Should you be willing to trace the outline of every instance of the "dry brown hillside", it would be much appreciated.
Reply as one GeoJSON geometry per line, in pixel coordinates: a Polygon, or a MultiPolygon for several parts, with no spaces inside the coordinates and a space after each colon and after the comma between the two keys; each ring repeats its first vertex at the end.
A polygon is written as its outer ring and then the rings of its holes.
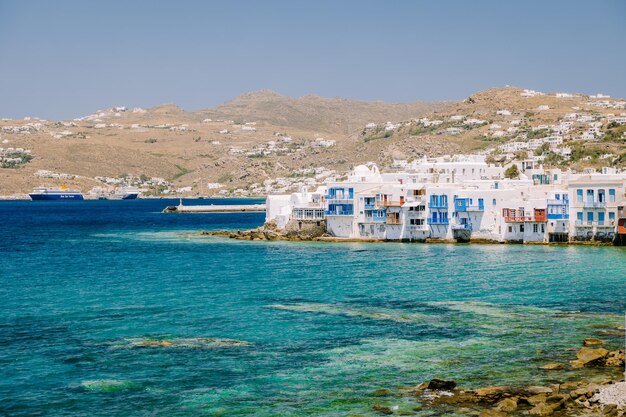
{"type": "MultiPolygon", "coordinates": [[[[497,123],[508,126],[513,119],[522,119],[521,134],[541,124],[555,124],[570,112],[594,114],[605,119],[624,110],[607,109],[589,105],[590,97],[557,98],[553,95],[521,97],[521,90],[513,88],[483,90],[464,102],[392,104],[310,96],[295,99],[264,91],[246,94],[215,108],[190,113],[170,103],[146,110],[117,108],[100,111],[77,120],[47,121],[37,119],[0,121],[0,163],[0,196],[26,193],[36,186],[65,184],[79,188],[85,192],[96,186],[105,186],[101,177],[131,177],[153,195],[186,187],[193,187],[183,194],[228,195],[235,189],[239,195],[262,195],[268,192],[280,192],[306,185],[312,186],[333,175],[340,176],[355,164],[372,161],[386,167],[395,159],[410,159],[423,155],[438,155],[479,150],[496,146],[515,137],[493,138],[490,126],[497,123]],[[485,124],[467,125],[460,121],[451,121],[454,115],[483,120],[485,124]],[[425,118],[442,122],[435,126],[426,127],[418,120],[425,118]],[[511,110],[511,116],[496,115],[499,109],[511,110]],[[460,131],[451,135],[449,128],[456,128],[460,131]],[[548,106],[549,110],[536,110],[540,106],[548,106]]],[[[596,149],[598,155],[608,150],[620,156],[625,150],[619,140],[613,142],[585,143],[584,147],[596,149]]]]}
{"type": "Polygon", "coordinates": [[[340,98],[326,98],[315,95],[310,95],[299,98],[286,97],[269,90],[263,90],[255,92],[244,94],[215,108],[199,112],[209,118],[226,118],[235,120],[258,121],[277,126],[283,126],[303,130],[318,132],[348,134],[370,122],[378,123],[396,120],[408,119],[443,106],[443,102],[422,102],[391,104],[387,103],[351,100],[340,98]]]}

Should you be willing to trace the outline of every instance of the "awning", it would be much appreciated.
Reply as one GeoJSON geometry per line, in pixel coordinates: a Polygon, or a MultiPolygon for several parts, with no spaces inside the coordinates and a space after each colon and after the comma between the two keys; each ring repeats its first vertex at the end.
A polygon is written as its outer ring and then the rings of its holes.
{"type": "Polygon", "coordinates": [[[425,205],[424,201],[420,200],[419,201],[407,202],[402,205],[402,207],[414,207],[422,205],[425,205]]]}

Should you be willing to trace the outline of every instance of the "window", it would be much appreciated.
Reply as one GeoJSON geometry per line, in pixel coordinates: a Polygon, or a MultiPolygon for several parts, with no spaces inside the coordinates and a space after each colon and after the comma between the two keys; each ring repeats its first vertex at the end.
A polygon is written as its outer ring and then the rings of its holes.
{"type": "Polygon", "coordinates": [[[609,220],[611,221],[615,221],[615,212],[611,212],[607,213],[609,214],[609,220]]]}
{"type": "Polygon", "coordinates": [[[537,233],[538,231],[538,224],[533,224],[533,233],[537,233]]]}
{"type": "Polygon", "coordinates": [[[598,191],[598,202],[602,203],[605,202],[605,190],[601,189],[599,190],[598,191]]]}
{"type": "Polygon", "coordinates": [[[520,232],[524,232],[524,224],[520,224],[520,232]]]}
{"type": "Polygon", "coordinates": [[[598,215],[598,224],[603,226],[605,218],[605,213],[603,212],[599,212],[598,215]]]}
{"type": "Polygon", "coordinates": [[[583,201],[583,190],[581,189],[577,189],[576,193],[577,197],[577,202],[582,203],[583,201]]]}
{"type": "Polygon", "coordinates": [[[594,190],[592,189],[588,189],[586,194],[587,196],[587,202],[591,203],[594,202],[594,190]]]}
{"type": "Polygon", "coordinates": [[[512,231],[512,226],[509,226],[508,229],[509,233],[513,232],[512,231]]]}
{"type": "Polygon", "coordinates": [[[497,203],[497,201],[495,198],[492,200],[492,203],[495,207],[497,203]]]}
{"type": "Polygon", "coordinates": [[[582,222],[583,220],[583,212],[577,212],[577,221],[582,222]]]}
{"type": "Polygon", "coordinates": [[[587,215],[587,221],[591,223],[592,222],[594,221],[594,213],[592,212],[588,212],[587,215]]]}
{"type": "Polygon", "coordinates": [[[615,189],[609,189],[609,202],[615,202],[615,198],[616,192],[615,194],[615,189]]]}
{"type": "Polygon", "coordinates": [[[545,226],[542,222],[541,227],[541,233],[545,233],[545,226]]]}

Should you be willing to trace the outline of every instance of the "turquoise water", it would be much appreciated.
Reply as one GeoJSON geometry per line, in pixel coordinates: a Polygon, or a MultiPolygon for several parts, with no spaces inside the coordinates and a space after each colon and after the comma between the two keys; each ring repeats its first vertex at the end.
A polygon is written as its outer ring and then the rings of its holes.
{"type": "Polygon", "coordinates": [[[371,404],[398,405],[402,411],[417,407],[416,399],[400,397],[378,398],[371,395],[375,389],[416,385],[433,377],[452,378],[465,387],[513,383],[545,383],[577,376],[571,371],[546,373],[537,368],[545,362],[571,360],[583,337],[595,336],[605,339],[611,349],[619,346],[623,339],[604,332],[622,324],[626,303],[626,252],[625,248],[500,245],[348,244],[285,242],[248,242],[193,235],[196,230],[250,228],[262,224],[263,214],[162,214],[159,210],[175,201],[141,200],[136,201],[34,202],[1,202],[0,211],[0,415],[160,415],[332,416],[353,413],[371,415],[371,404]]]}

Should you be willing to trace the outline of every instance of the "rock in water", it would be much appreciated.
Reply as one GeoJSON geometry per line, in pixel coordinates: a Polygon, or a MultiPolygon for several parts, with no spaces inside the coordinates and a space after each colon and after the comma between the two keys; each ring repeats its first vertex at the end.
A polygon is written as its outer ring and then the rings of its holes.
{"type": "Polygon", "coordinates": [[[372,395],[378,397],[384,397],[392,395],[392,392],[388,389],[384,389],[378,389],[373,392],[372,395]]]}
{"type": "Polygon", "coordinates": [[[517,399],[515,398],[507,398],[502,400],[496,405],[496,409],[499,411],[507,413],[511,413],[517,410],[517,399]]]}
{"type": "Polygon", "coordinates": [[[606,358],[605,366],[612,367],[624,367],[625,361],[625,354],[623,350],[619,350],[621,351],[615,351],[609,352],[609,353],[606,358]]]}
{"type": "Polygon", "coordinates": [[[554,413],[554,409],[552,406],[545,403],[539,403],[529,411],[529,414],[535,416],[549,416],[553,414],[554,413]]]}
{"type": "Polygon", "coordinates": [[[429,383],[427,389],[434,390],[451,390],[455,388],[456,386],[456,381],[437,379],[432,379],[429,383]]]}
{"type": "Polygon", "coordinates": [[[587,366],[600,365],[604,358],[608,355],[609,351],[603,348],[599,348],[595,349],[586,347],[582,347],[577,353],[577,359],[583,366],[587,366]]]}
{"type": "Polygon", "coordinates": [[[592,346],[598,346],[604,344],[604,341],[601,340],[596,338],[585,338],[583,341],[583,346],[587,346],[585,347],[592,346]]]}
{"type": "Polygon", "coordinates": [[[381,414],[385,415],[389,415],[393,414],[393,409],[392,411],[391,407],[383,406],[379,404],[374,404],[372,407],[373,410],[381,414]]]}
{"type": "Polygon", "coordinates": [[[558,363],[549,363],[547,364],[542,366],[541,369],[548,370],[560,370],[564,369],[564,366],[562,364],[558,363]]]}

